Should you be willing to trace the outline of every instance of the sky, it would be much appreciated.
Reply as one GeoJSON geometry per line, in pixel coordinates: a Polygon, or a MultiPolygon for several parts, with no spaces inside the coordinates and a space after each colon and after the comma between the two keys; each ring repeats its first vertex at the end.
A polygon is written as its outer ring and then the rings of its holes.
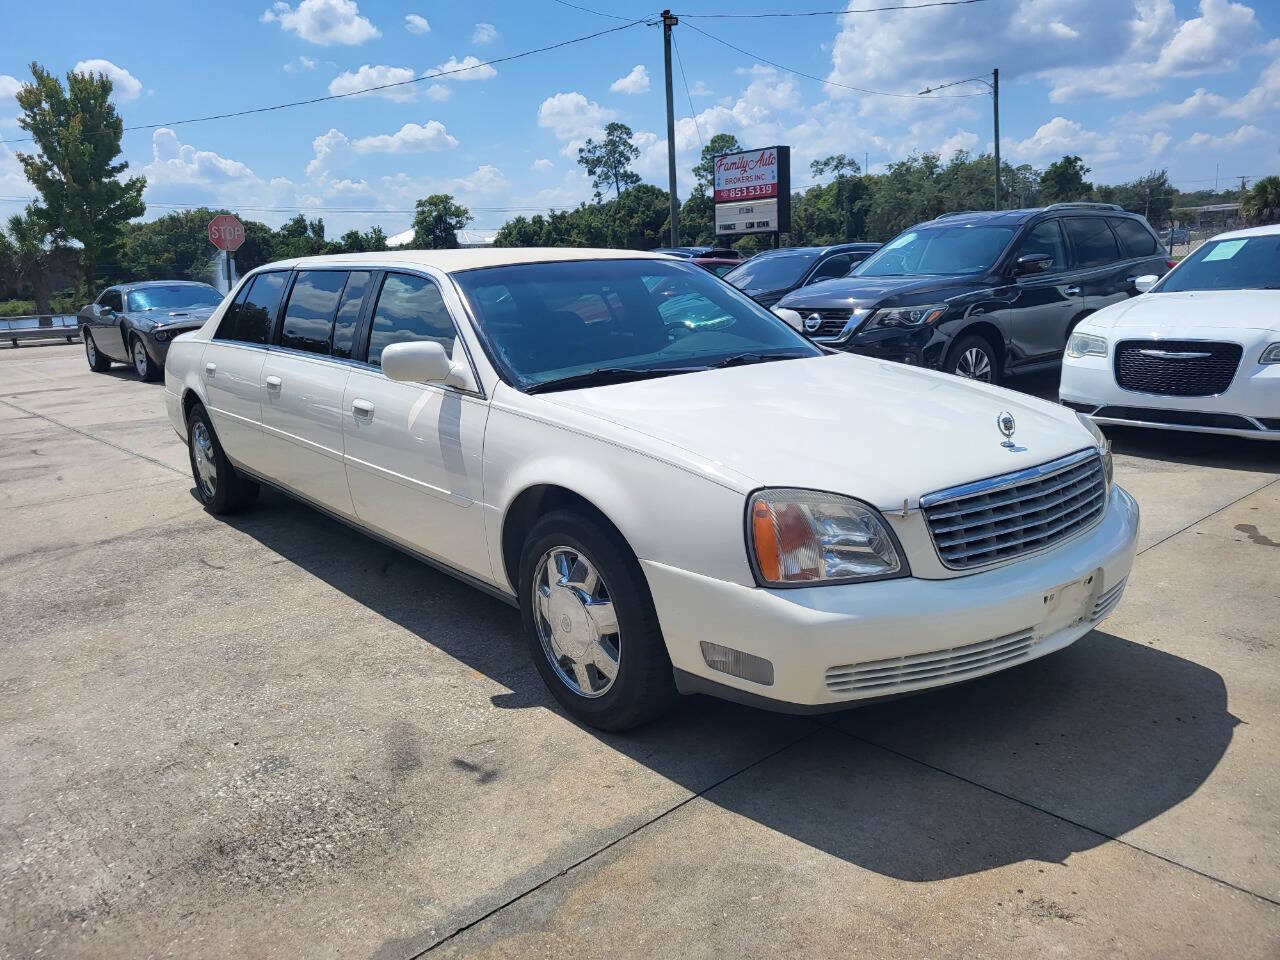
{"type": "MultiPolygon", "coordinates": [[[[274,226],[298,212],[324,219],[329,235],[378,224],[391,236],[409,227],[416,198],[449,192],[473,212],[475,228],[495,229],[512,216],[573,206],[593,195],[576,150],[615,118],[631,126],[641,154],[635,168],[645,180],[666,187],[666,136],[661,27],[633,21],[656,13],[619,0],[450,0],[229,0],[215,5],[126,0],[111,5],[50,2],[7,5],[8,40],[0,50],[0,139],[23,138],[14,97],[32,59],[57,72],[100,71],[111,75],[124,125],[161,125],[124,134],[123,149],[131,174],[146,174],[148,219],[187,205],[223,206],[274,226]],[[358,96],[231,119],[179,125],[179,120],[349,92],[403,79],[417,82],[358,96]],[[523,58],[483,64],[601,31],[612,32],[523,58]]],[[[679,194],[687,197],[701,145],[714,133],[731,132],[746,146],[791,145],[793,188],[806,186],[810,160],[843,151],[876,171],[915,152],[989,151],[993,142],[990,96],[980,83],[960,84],[923,98],[918,91],[1000,69],[1001,151],[1006,162],[1045,165],[1066,153],[1082,155],[1096,182],[1120,182],[1163,167],[1184,191],[1280,173],[1280,0],[991,0],[894,12],[766,18],[709,16],[914,5],[923,0],[751,0],[669,0],[677,14],[675,92],[679,194]]],[[[30,145],[0,145],[0,215],[18,212],[33,192],[14,156],[30,145]]]]}

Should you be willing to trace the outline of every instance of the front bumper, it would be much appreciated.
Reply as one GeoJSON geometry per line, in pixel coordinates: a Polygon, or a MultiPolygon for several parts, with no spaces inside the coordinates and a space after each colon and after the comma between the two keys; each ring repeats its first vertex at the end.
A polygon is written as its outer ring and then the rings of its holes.
{"type": "Polygon", "coordinates": [[[949,684],[1004,669],[1065,647],[1093,629],[1118,603],[1134,559],[1140,513],[1136,501],[1119,486],[1113,488],[1103,519],[1088,532],[1045,553],[967,576],[943,580],[901,579],[848,585],[776,590],[749,587],[705,577],[649,561],[642,561],[671,659],[685,690],[720,685],[722,694],[781,709],[822,709],[949,684]],[[723,645],[771,661],[773,684],[754,683],[710,668],[703,658],[701,640],[723,645]]]}
{"type": "Polygon", "coordinates": [[[942,367],[950,339],[935,326],[931,325],[916,329],[888,329],[858,332],[844,338],[815,340],[815,342],[831,348],[890,361],[938,369],[942,367]]]}

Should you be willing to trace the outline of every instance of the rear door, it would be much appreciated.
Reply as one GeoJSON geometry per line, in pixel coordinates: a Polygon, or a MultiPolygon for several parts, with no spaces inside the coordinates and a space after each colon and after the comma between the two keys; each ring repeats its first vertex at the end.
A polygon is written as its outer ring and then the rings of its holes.
{"type": "Polygon", "coordinates": [[[1106,218],[1101,216],[1064,217],[1064,225],[1077,266],[1080,312],[1094,312],[1106,306],[1127,298],[1133,282],[1129,280],[1128,264],[1120,249],[1119,243],[1106,218]]]}
{"type": "Polygon", "coordinates": [[[353,365],[347,384],[342,413],[348,482],[358,520],[384,535],[474,576],[491,577],[481,506],[481,460],[488,404],[484,397],[440,384],[403,383],[389,380],[380,369],[381,352],[389,344],[431,339],[441,344],[457,363],[470,363],[463,346],[459,341],[451,312],[436,281],[423,275],[388,272],[381,278],[367,333],[366,363],[353,365]]]}
{"type": "Polygon", "coordinates": [[[1024,235],[1013,261],[1024,255],[1040,254],[1052,257],[1051,268],[1042,272],[1014,277],[1015,292],[1008,316],[1014,364],[1041,362],[1061,355],[1071,321],[1079,309],[1079,298],[1073,291],[1078,281],[1072,271],[1066,241],[1058,219],[1048,219],[1037,224],[1024,235]]]}
{"type": "Polygon", "coordinates": [[[351,368],[342,353],[334,360],[335,321],[341,313],[344,329],[358,318],[372,273],[330,269],[300,269],[293,276],[275,342],[268,351],[262,371],[262,421],[267,475],[290,489],[343,516],[354,516],[343,460],[342,409],[344,391],[351,368]]]}
{"type": "Polygon", "coordinates": [[[1127,296],[1135,296],[1138,292],[1133,284],[1139,276],[1148,275],[1163,276],[1168,270],[1167,257],[1154,233],[1145,222],[1132,218],[1118,218],[1109,218],[1112,228],[1118,239],[1125,262],[1125,283],[1127,296]]]}
{"type": "Polygon", "coordinates": [[[243,285],[235,301],[224,314],[214,335],[204,352],[202,371],[208,409],[223,449],[233,462],[267,476],[261,422],[263,384],[262,375],[270,330],[276,317],[289,271],[272,271],[258,274],[243,285]]]}

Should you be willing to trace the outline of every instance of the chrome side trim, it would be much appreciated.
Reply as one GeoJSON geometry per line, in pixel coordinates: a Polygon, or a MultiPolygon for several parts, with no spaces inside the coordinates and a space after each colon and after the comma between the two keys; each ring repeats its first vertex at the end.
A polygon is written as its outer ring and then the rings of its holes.
{"type": "Polygon", "coordinates": [[[1076,465],[1098,455],[1098,448],[1087,448],[1053,461],[1019,471],[940,490],[921,497],[920,502],[921,509],[926,509],[944,501],[987,493],[1034,480],[1044,476],[1076,465]]]}

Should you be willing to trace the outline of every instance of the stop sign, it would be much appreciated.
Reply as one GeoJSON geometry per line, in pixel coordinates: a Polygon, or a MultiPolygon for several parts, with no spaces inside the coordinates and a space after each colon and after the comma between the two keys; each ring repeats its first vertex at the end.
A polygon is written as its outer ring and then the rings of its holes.
{"type": "Polygon", "coordinates": [[[223,214],[217,216],[210,222],[208,232],[211,243],[220,250],[235,251],[243,244],[245,237],[245,228],[235,215],[223,214]]]}

